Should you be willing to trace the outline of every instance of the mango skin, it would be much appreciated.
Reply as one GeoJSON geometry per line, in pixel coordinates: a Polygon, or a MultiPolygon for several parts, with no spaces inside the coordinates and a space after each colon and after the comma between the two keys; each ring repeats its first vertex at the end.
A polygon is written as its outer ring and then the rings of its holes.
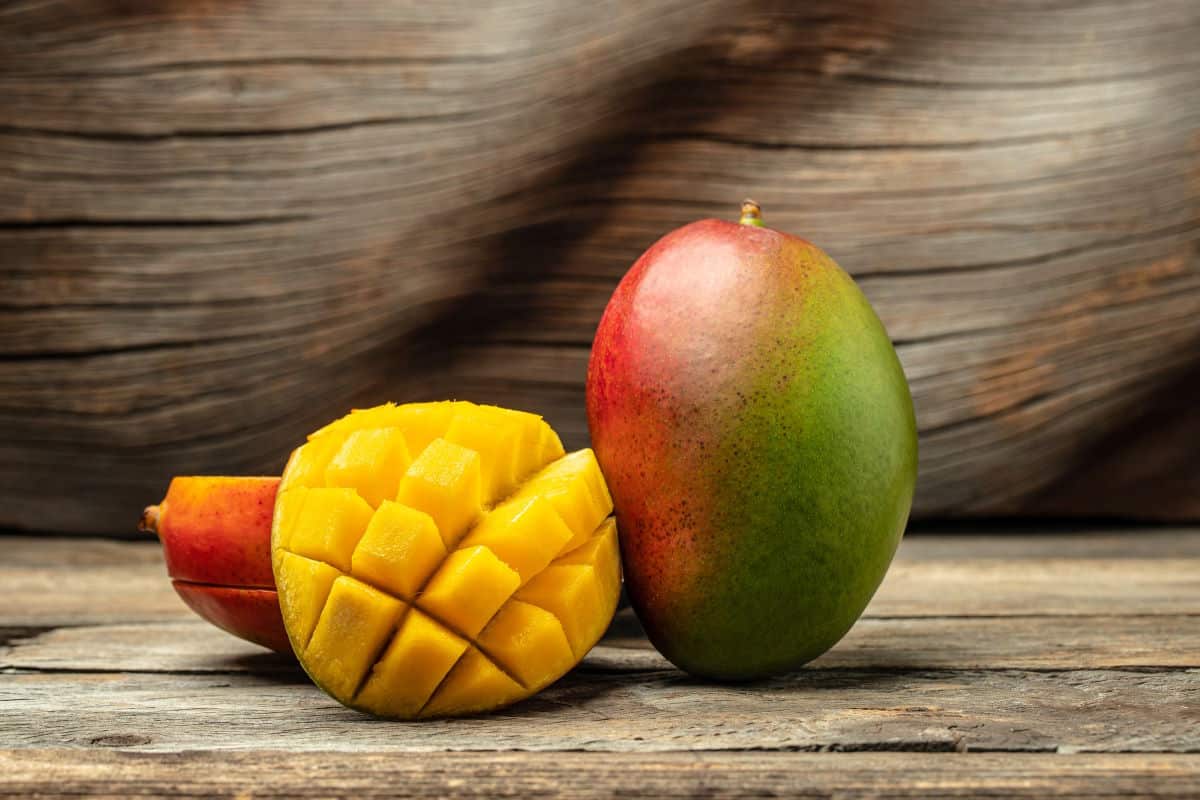
{"type": "Polygon", "coordinates": [[[163,499],[143,524],[160,538],[168,573],[177,594],[199,616],[233,635],[284,654],[292,653],[280,610],[271,564],[270,539],[278,477],[182,476],[173,478],[163,499]]]}
{"type": "Polygon", "coordinates": [[[908,385],[887,333],[855,282],[814,244],[768,228],[705,219],[673,231],[647,250],[620,282],[599,324],[588,369],[587,408],[594,449],[614,497],[627,591],[654,645],[677,666],[697,676],[731,680],[755,679],[796,669],[833,646],[858,619],[883,578],[905,529],[917,472],[916,424],[908,385]]]}
{"type": "Polygon", "coordinates": [[[157,533],[163,545],[168,574],[174,579],[197,583],[275,589],[271,564],[270,534],[279,477],[180,476],[173,478],[160,508],[157,533]]]}
{"type": "Polygon", "coordinates": [[[217,627],[242,639],[286,655],[292,655],[292,648],[283,623],[277,592],[273,589],[209,585],[173,580],[172,585],[179,597],[198,615],[217,627]]]}

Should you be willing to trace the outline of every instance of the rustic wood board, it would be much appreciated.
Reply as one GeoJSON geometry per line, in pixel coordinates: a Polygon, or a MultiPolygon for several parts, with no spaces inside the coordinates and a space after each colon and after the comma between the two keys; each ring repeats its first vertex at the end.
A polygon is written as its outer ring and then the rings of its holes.
{"type": "Polygon", "coordinates": [[[1023,796],[1193,798],[1200,789],[1200,760],[1193,756],[1124,754],[1071,755],[1005,754],[701,752],[691,753],[436,753],[407,758],[388,753],[193,752],[169,754],[66,750],[0,750],[0,797],[76,797],[80,794],[101,798],[159,795],[234,798],[316,797],[397,798],[455,797],[674,798],[716,797],[959,798],[1023,796]]]}
{"type": "MultiPolygon", "coordinates": [[[[1129,537],[1076,534],[981,537],[908,535],[903,541],[897,558],[866,613],[867,618],[999,615],[1174,615],[1195,613],[1200,586],[1200,538],[1179,529],[1136,534],[1145,542],[1129,542],[1129,537]]],[[[102,541],[86,548],[68,539],[42,540],[35,537],[3,537],[4,558],[0,563],[0,627],[45,627],[190,619],[191,614],[169,587],[158,546],[152,541],[133,543],[102,541]]]]}
{"type": "MultiPolygon", "coordinates": [[[[812,662],[815,669],[1028,669],[1032,670],[1160,667],[1200,669],[1200,609],[1194,615],[1051,616],[863,618],[831,652],[812,662]]],[[[7,644],[0,644],[0,669],[82,672],[215,673],[296,673],[299,668],[294,660],[231,637],[196,618],[173,621],[54,628],[44,632],[10,629],[7,644]]],[[[644,638],[611,636],[591,652],[578,669],[586,671],[663,671],[672,667],[644,638]]]]}
{"type": "Polygon", "coordinates": [[[1018,796],[1188,796],[1200,790],[1200,581],[1200,530],[909,536],[868,614],[835,649],[797,674],[752,684],[724,685],[696,681],[671,667],[641,639],[628,610],[580,667],[538,696],[498,714],[473,719],[406,723],[382,722],[344,709],[311,685],[291,660],[222,635],[174,602],[154,543],[1,537],[0,608],[0,796],[126,795],[261,796],[484,795],[641,796],[1018,796]],[[90,597],[70,598],[74,587],[90,597]]]}
{"type": "Polygon", "coordinates": [[[174,473],[276,472],[302,435],[356,404],[450,396],[510,404],[546,414],[573,447],[586,443],[582,392],[589,342],[608,295],[638,254],[669,229],[703,216],[729,217],[747,192],[764,204],[769,224],[813,239],[857,277],[894,338],[915,396],[922,448],[916,514],[1074,513],[1200,519],[1200,467],[1193,455],[1198,423],[1187,400],[1200,389],[1200,137],[1200,7],[1192,0],[1020,0],[1011,8],[983,0],[820,0],[792,4],[753,0],[644,0],[640,2],[357,2],[351,15],[316,0],[221,3],[15,0],[0,10],[0,250],[5,256],[0,318],[0,526],[110,534],[126,530],[130,510],[158,498],[174,473]]]}
{"type": "Polygon", "coordinates": [[[352,750],[419,752],[452,750],[617,751],[731,750],[890,750],[1084,752],[1200,752],[1200,670],[914,670],[885,668],[862,670],[805,670],[797,675],[744,686],[722,686],[695,681],[677,672],[574,672],[535,697],[504,711],[467,721],[382,722],[340,706],[301,676],[39,672],[7,674],[0,683],[0,740],[10,747],[88,747],[114,738],[128,749],[157,751],[283,749],[291,751],[352,750]]]}

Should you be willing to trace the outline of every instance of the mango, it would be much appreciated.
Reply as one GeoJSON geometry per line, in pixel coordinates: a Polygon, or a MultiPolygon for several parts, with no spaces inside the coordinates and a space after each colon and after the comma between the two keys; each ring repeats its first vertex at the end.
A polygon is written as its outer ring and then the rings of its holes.
{"type": "Polygon", "coordinates": [[[628,596],[653,643],[673,663],[696,676],[731,680],[752,679],[794,670],[832,647],[857,620],[883,578],[906,526],[917,472],[916,426],[908,384],[887,333],[862,292],[832,258],[808,241],[764,227],[757,204],[746,202],[740,224],[710,219],[689,224],[664,236],[643,254],[619,283],[597,329],[587,377],[587,410],[593,445],[614,499],[628,596]]]}
{"type": "Polygon", "coordinates": [[[272,561],[285,627],[298,660],[316,684],[344,705],[377,715],[403,719],[470,714],[496,709],[532,695],[569,671],[601,637],[615,612],[621,584],[619,547],[609,491],[591,450],[566,454],[556,433],[537,415],[465,402],[385,405],[357,411],[318,430],[292,454],[282,478],[273,516],[272,561]]]}
{"type": "Polygon", "coordinates": [[[284,653],[292,653],[280,612],[271,565],[270,536],[279,477],[180,476],[173,479],[163,500],[145,509],[138,527],[156,534],[162,543],[168,575],[177,594],[198,615],[233,635],[284,653]]]}

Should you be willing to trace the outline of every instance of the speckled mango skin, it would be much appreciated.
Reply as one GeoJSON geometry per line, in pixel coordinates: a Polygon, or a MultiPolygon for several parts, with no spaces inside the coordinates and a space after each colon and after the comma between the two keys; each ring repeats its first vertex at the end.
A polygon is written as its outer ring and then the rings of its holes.
{"type": "Polygon", "coordinates": [[[635,609],[655,646],[673,663],[696,676],[732,680],[755,679],[796,669],[831,648],[858,619],[883,578],[907,524],[917,470],[916,426],[909,387],[886,331],[856,284],[828,255],[807,241],[766,228],[705,219],[673,231],[650,248],[622,279],[599,325],[588,370],[587,407],[594,449],[614,497],[627,589],[635,609]]]}

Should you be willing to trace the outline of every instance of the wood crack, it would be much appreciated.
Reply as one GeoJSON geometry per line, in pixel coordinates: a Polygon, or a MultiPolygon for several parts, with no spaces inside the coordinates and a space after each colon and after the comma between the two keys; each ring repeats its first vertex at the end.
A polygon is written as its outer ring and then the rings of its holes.
{"type": "Polygon", "coordinates": [[[100,69],[85,71],[33,71],[8,73],[25,80],[59,79],[76,80],[117,77],[146,77],[166,72],[290,66],[311,67],[351,67],[455,65],[459,64],[486,65],[509,62],[534,54],[533,49],[523,49],[500,53],[432,53],[420,56],[380,56],[358,57],[321,56],[271,57],[158,62],[126,68],[100,69]]]}
{"type": "Polygon", "coordinates": [[[1067,141],[1081,137],[1117,132],[1128,126],[1101,126],[1068,131],[998,137],[990,139],[954,140],[927,142],[898,140],[887,142],[808,142],[754,139],[713,132],[697,131],[665,131],[646,138],[648,142],[670,142],[703,141],[757,150],[785,150],[816,152],[893,151],[923,150],[970,151],[1044,142],[1067,141]]]}
{"type": "Polygon", "coordinates": [[[80,139],[113,142],[155,142],[182,139],[226,139],[235,138],[250,139],[325,133],[371,127],[382,127],[436,123],[461,123],[487,118],[487,114],[479,111],[462,111],[453,113],[400,116],[384,116],[304,126],[274,128],[180,129],[164,132],[71,130],[39,127],[29,127],[10,124],[0,125],[0,135],[27,135],[51,138],[80,139]]]}
{"type": "Polygon", "coordinates": [[[108,219],[92,217],[71,217],[28,220],[0,220],[0,230],[24,231],[55,230],[77,228],[159,229],[164,228],[228,228],[287,224],[312,220],[314,216],[307,214],[287,214],[274,216],[230,218],[142,218],[108,219]]]}

